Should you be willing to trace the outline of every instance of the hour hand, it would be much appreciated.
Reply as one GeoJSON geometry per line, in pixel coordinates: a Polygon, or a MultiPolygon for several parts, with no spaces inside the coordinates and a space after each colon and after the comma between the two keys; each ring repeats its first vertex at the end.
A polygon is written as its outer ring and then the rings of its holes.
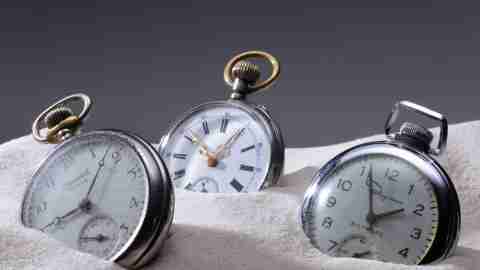
{"type": "Polygon", "coordinates": [[[375,215],[374,223],[378,222],[378,220],[391,216],[404,212],[404,208],[400,208],[402,209],[398,209],[390,211],[385,212],[378,214],[375,215]]]}
{"type": "Polygon", "coordinates": [[[198,135],[191,130],[188,131],[188,132],[191,137],[190,137],[192,142],[200,147],[200,153],[208,157],[208,166],[211,167],[215,167],[218,165],[218,161],[215,155],[211,153],[206,144],[200,139],[198,135]]]}
{"type": "Polygon", "coordinates": [[[56,217],[49,223],[41,228],[40,227],[40,231],[44,232],[46,229],[52,226],[57,226],[67,218],[76,214],[82,211],[82,207],[78,207],[74,209],[61,216],[57,217],[56,217]]]}
{"type": "Polygon", "coordinates": [[[80,202],[79,206],[69,211],[63,215],[61,216],[56,217],[49,223],[41,228],[40,227],[40,231],[44,231],[48,228],[52,226],[57,226],[61,223],[65,221],[65,219],[80,213],[87,213],[91,211],[92,210],[92,206],[91,202],[87,199],[84,199],[80,202]]]}

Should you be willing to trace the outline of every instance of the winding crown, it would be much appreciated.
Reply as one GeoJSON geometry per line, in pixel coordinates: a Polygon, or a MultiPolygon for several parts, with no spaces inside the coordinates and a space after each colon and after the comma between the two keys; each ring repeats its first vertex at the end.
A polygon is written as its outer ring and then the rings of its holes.
{"type": "Polygon", "coordinates": [[[430,145],[433,139],[433,135],[431,131],[419,125],[412,123],[408,122],[404,122],[406,123],[403,123],[400,129],[400,134],[403,135],[419,140],[426,145],[430,145]]]}
{"type": "Polygon", "coordinates": [[[49,128],[53,128],[54,127],[64,120],[73,115],[73,111],[70,108],[62,106],[52,110],[45,116],[44,121],[45,125],[49,128]]]}
{"type": "Polygon", "coordinates": [[[240,61],[234,65],[232,69],[232,73],[233,77],[243,80],[248,84],[254,84],[260,77],[260,71],[258,66],[250,62],[246,61],[240,61]]]}

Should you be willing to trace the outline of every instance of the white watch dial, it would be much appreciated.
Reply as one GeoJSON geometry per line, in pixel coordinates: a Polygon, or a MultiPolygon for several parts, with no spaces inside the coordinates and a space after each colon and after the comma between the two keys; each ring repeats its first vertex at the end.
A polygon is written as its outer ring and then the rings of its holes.
{"type": "Polygon", "coordinates": [[[208,192],[246,192],[259,190],[267,177],[271,161],[271,144],[266,130],[262,123],[243,110],[232,106],[219,106],[199,111],[185,120],[171,135],[167,146],[162,152],[163,157],[166,162],[175,186],[195,191],[208,192]]]}
{"type": "Polygon", "coordinates": [[[105,259],[109,259],[117,255],[127,246],[136,233],[139,226],[143,221],[148,189],[147,185],[148,181],[144,165],[137,152],[125,139],[111,135],[94,134],[73,138],[62,145],[50,155],[35,174],[24,198],[22,213],[22,221],[26,226],[38,229],[73,248],[99,256],[105,259]]]}
{"type": "Polygon", "coordinates": [[[315,246],[325,253],[336,256],[368,258],[384,261],[408,264],[418,264],[428,252],[435,237],[438,225],[438,217],[437,200],[430,180],[418,169],[411,164],[399,158],[384,154],[371,154],[351,160],[339,165],[324,181],[310,203],[306,214],[304,228],[315,246]]]}

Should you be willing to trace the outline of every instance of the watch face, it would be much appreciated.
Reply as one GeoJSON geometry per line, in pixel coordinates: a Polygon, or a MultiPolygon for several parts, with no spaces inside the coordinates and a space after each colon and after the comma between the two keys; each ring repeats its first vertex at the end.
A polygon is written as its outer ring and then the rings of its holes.
{"type": "Polygon", "coordinates": [[[271,162],[271,138],[264,123],[250,112],[243,108],[226,103],[221,103],[211,106],[205,106],[191,114],[185,119],[171,133],[165,146],[161,151],[175,185],[188,190],[210,193],[221,192],[241,192],[256,191],[260,189],[265,181],[268,174],[271,162]]]}
{"type": "Polygon", "coordinates": [[[148,195],[148,177],[143,163],[138,153],[124,137],[116,136],[112,133],[100,133],[87,134],[70,139],[58,147],[54,151],[36,172],[25,195],[22,210],[22,220],[25,226],[41,230],[56,239],[75,249],[92,254],[105,259],[111,259],[121,253],[136,234],[138,229],[144,218],[148,195]]]}
{"type": "Polygon", "coordinates": [[[430,178],[412,163],[400,157],[383,153],[372,153],[355,157],[340,164],[320,181],[315,191],[309,190],[312,194],[304,203],[303,222],[305,232],[315,246],[323,252],[334,256],[364,258],[406,264],[419,264],[429,251],[436,236],[438,225],[439,214],[437,200],[430,178]]]}

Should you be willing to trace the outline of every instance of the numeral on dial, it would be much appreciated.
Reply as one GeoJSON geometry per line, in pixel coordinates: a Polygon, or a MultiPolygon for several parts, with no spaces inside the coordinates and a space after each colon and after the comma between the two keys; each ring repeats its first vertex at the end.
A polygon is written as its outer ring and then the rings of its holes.
{"type": "Polygon", "coordinates": [[[193,186],[191,183],[189,183],[183,188],[187,190],[192,190],[193,186]]]}
{"type": "Polygon", "coordinates": [[[412,238],[417,240],[421,238],[422,233],[422,229],[418,228],[414,228],[410,236],[412,238]]]}
{"type": "Polygon", "coordinates": [[[132,197],[129,204],[129,208],[138,208],[140,202],[134,197],[132,197]]]}
{"type": "Polygon", "coordinates": [[[227,128],[230,120],[228,118],[224,117],[221,122],[220,132],[222,133],[226,133],[227,128]]]}
{"type": "Polygon", "coordinates": [[[327,228],[325,229],[330,229],[332,227],[333,223],[333,219],[330,217],[325,217],[322,223],[322,227],[327,228]]]}
{"type": "Polygon", "coordinates": [[[244,164],[240,165],[240,170],[251,172],[253,172],[255,168],[253,166],[243,165],[244,164]]]}
{"type": "Polygon", "coordinates": [[[202,123],[202,127],[205,135],[209,134],[210,132],[208,124],[209,123],[204,120],[202,123]]]}
{"type": "Polygon", "coordinates": [[[405,258],[409,257],[408,256],[409,248],[405,248],[403,249],[399,251],[398,250],[398,254],[405,258]]]}
{"type": "Polygon", "coordinates": [[[239,182],[235,179],[233,179],[230,183],[230,184],[237,192],[241,192],[243,190],[244,186],[239,182]]]}
{"type": "Polygon", "coordinates": [[[334,196],[330,196],[327,201],[327,207],[331,208],[335,206],[336,204],[336,198],[334,196]]]}
{"type": "Polygon", "coordinates": [[[408,195],[411,195],[413,193],[415,186],[414,184],[410,184],[409,187],[408,195]]]}
{"type": "Polygon", "coordinates": [[[398,180],[397,178],[399,177],[400,173],[398,170],[394,169],[387,168],[386,172],[385,173],[385,178],[386,178],[391,181],[397,182],[398,180]]]}
{"type": "Polygon", "coordinates": [[[362,165],[361,170],[360,176],[364,176],[366,172],[367,168],[367,166],[363,166],[362,165]]]}
{"type": "Polygon", "coordinates": [[[186,135],[183,137],[188,140],[188,142],[189,140],[191,144],[192,143],[193,145],[194,141],[191,137],[190,137],[186,135]]]}
{"type": "Polygon", "coordinates": [[[425,206],[422,204],[418,204],[417,203],[416,208],[413,212],[415,214],[419,216],[423,216],[422,212],[425,210],[425,206]]]}
{"type": "Polygon", "coordinates": [[[184,169],[180,170],[179,170],[175,172],[174,173],[174,180],[180,179],[181,178],[185,176],[186,172],[186,170],[184,169]]]}
{"type": "Polygon", "coordinates": [[[338,188],[344,191],[349,191],[353,187],[353,183],[351,181],[342,179],[340,178],[338,182],[337,187],[338,188]]]}
{"type": "Polygon", "coordinates": [[[35,215],[39,215],[47,210],[47,204],[44,200],[43,202],[36,206],[34,208],[35,215]]]}
{"type": "Polygon", "coordinates": [[[176,153],[178,154],[173,154],[173,157],[176,159],[185,159],[187,158],[187,154],[180,154],[176,153]]]}
{"type": "Polygon", "coordinates": [[[337,248],[338,242],[331,240],[328,241],[332,244],[331,245],[328,249],[328,252],[332,251],[336,246],[337,248]]]}
{"type": "Polygon", "coordinates": [[[139,167],[138,165],[136,166],[128,171],[128,172],[126,173],[132,177],[132,180],[134,180],[139,177],[142,177],[142,171],[141,167],[139,167]]]}
{"type": "Polygon", "coordinates": [[[46,189],[50,189],[55,187],[55,179],[49,176],[43,181],[44,186],[46,189]]]}
{"type": "Polygon", "coordinates": [[[242,153],[249,151],[253,149],[255,149],[255,145],[250,145],[252,146],[249,146],[245,148],[242,149],[241,152],[242,153]]]}

